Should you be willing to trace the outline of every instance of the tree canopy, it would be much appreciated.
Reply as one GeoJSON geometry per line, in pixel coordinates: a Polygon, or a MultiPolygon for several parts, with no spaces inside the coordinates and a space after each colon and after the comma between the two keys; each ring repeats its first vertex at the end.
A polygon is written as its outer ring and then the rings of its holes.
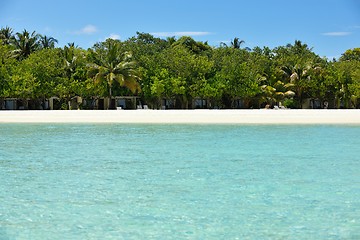
{"type": "Polygon", "coordinates": [[[115,96],[137,96],[145,103],[154,108],[161,108],[165,99],[174,102],[173,107],[184,109],[197,107],[216,108],[257,108],[278,105],[294,108],[315,107],[344,108],[360,108],[360,48],[349,49],[337,60],[328,60],[317,55],[307,44],[297,40],[293,43],[271,49],[267,47],[256,47],[252,49],[244,47],[245,41],[235,37],[229,46],[223,43],[218,46],[211,46],[206,42],[197,41],[188,36],[178,38],[170,37],[164,39],[155,37],[148,33],[140,33],[124,41],[108,39],[97,43],[89,49],[81,49],[73,43],[61,47],[57,46],[57,39],[26,30],[16,33],[9,27],[0,28],[0,109],[5,98],[16,98],[35,102],[34,106],[24,106],[37,108],[41,101],[52,97],[56,97],[66,102],[77,96],[87,99],[111,98],[115,96]],[[206,101],[205,105],[193,105],[196,98],[206,101]]]}

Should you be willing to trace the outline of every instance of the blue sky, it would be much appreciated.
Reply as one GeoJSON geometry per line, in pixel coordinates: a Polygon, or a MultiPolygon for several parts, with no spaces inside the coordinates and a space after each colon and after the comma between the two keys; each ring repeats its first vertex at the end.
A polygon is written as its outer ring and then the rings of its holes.
{"type": "Polygon", "coordinates": [[[54,37],[59,40],[59,47],[71,42],[83,48],[91,47],[94,43],[104,40],[109,37],[125,40],[131,36],[135,36],[137,31],[149,33],[160,37],[188,35],[199,41],[208,41],[211,46],[219,46],[220,42],[228,42],[236,36],[245,41],[244,47],[267,46],[271,48],[284,45],[299,40],[309,45],[318,54],[329,58],[338,57],[346,50],[360,46],[360,0],[236,0],[225,1],[203,0],[104,0],[100,1],[84,0],[37,1],[21,0],[0,0],[0,27],[10,26],[17,32],[25,29],[54,37]]]}

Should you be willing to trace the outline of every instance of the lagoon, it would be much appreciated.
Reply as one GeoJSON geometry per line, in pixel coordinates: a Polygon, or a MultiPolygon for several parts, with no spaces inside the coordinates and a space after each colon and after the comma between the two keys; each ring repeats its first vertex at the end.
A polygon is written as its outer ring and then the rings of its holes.
{"type": "Polygon", "coordinates": [[[355,125],[267,125],[141,124],[0,124],[0,239],[290,239],[355,239],[360,237],[360,175],[358,171],[360,167],[360,127],[355,125]]]}

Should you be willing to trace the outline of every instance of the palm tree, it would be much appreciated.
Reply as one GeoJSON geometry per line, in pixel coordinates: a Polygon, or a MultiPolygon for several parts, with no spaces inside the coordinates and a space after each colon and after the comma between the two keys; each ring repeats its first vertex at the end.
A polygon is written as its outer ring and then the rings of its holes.
{"type": "Polygon", "coordinates": [[[299,40],[295,40],[294,46],[290,47],[293,49],[294,53],[294,54],[301,55],[308,53],[309,53],[309,49],[310,51],[312,50],[308,48],[308,45],[304,43],[304,44],[299,40]]]}
{"type": "Polygon", "coordinates": [[[0,40],[2,40],[2,44],[7,45],[11,44],[13,37],[13,29],[8,27],[4,27],[6,28],[1,28],[0,31],[0,40]]]}
{"type": "Polygon", "coordinates": [[[290,99],[294,97],[295,93],[289,89],[295,85],[291,83],[284,84],[281,80],[280,82],[280,80],[276,82],[270,85],[271,84],[265,84],[260,86],[261,93],[261,99],[260,97],[261,102],[265,102],[270,105],[274,105],[272,104],[277,103],[281,104],[283,100],[287,98],[290,99]]]}
{"type": "Polygon", "coordinates": [[[66,74],[66,77],[70,80],[72,75],[75,73],[77,65],[77,57],[75,54],[75,50],[76,48],[74,43],[68,43],[68,46],[64,46],[64,48],[62,52],[62,56],[64,61],[64,65],[66,74]]]}
{"type": "Polygon", "coordinates": [[[175,36],[171,36],[173,37],[167,37],[166,40],[167,42],[170,46],[176,42],[176,40],[175,36]]]}
{"type": "MultiPolygon", "coordinates": [[[[242,44],[246,43],[245,42],[244,40],[240,40],[240,39],[236,37],[231,41],[230,42],[230,47],[234,49],[240,49],[242,44]]],[[[223,48],[228,48],[229,46],[224,42],[220,42],[220,47],[223,48]]],[[[245,48],[247,51],[251,51],[251,49],[247,47],[245,48]]]]}
{"type": "MultiPolygon", "coordinates": [[[[79,82],[73,78],[77,74],[78,69],[84,65],[81,60],[85,58],[85,54],[73,43],[68,43],[61,51],[61,57],[63,61],[63,66],[65,78],[62,83],[61,88],[57,88],[62,97],[64,97],[68,103],[68,109],[71,109],[71,99],[79,94],[78,90],[79,82]],[[76,81],[77,84],[73,85],[76,81]]],[[[78,107],[79,109],[79,104],[78,107]]]]}
{"type": "Polygon", "coordinates": [[[245,43],[245,41],[243,40],[238,40],[240,39],[236,37],[232,40],[234,41],[231,41],[231,47],[235,49],[240,49],[241,45],[245,43]]]}
{"type": "Polygon", "coordinates": [[[14,56],[20,60],[24,59],[30,55],[33,52],[39,49],[39,37],[41,36],[34,31],[30,34],[27,30],[25,30],[21,33],[17,32],[14,37],[13,42],[15,49],[13,52],[14,56]]]}
{"type": "Polygon", "coordinates": [[[111,101],[112,93],[112,88],[114,81],[118,82],[120,86],[128,88],[132,92],[140,91],[140,85],[137,80],[140,80],[139,74],[137,70],[135,61],[131,61],[132,55],[128,52],[122,52],[120,46],[117,41],[109,39],[104,43],[104,49],[90,52],[93,58],[93,62],[90,67],[89,72],[89,76],[93,78],[96,83],[106,82],[108,87],[108,93],[109,101],[111,101]]]}
{"type": "Polygon", "coordinates": [[[289,93],[292,94],[297,97],[297,99],[299,102],[299,108],[302,108],[303,100],[304,95],[309,87],[309,83],[310,81],[314,76],[319,74],[322,68],[318,66],[311,62],[307,62],[302,64],[300,63],[293,66],[290,65],[281,67],[280,71],[283,75],[285,77],[285,81],[288,82],[287,86],[290,86],[293,90],[294,88],[294,92],[290,91],[289,93]]]}
{"type": "Polygon", "coordinates": [[[40,43],[41,48],[45,48],[43,49],[49,48],[53,48],[55,47],[55,43],[58,43],[58,40],[52,37],[49,37],[45,35],[44,36],[40,36],[39,45],[40,43]]]}

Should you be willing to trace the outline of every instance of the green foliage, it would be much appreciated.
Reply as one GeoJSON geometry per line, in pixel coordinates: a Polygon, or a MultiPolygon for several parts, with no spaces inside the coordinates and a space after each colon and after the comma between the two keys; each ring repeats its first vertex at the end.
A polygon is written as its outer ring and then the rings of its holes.
{"type": "Polygon", "coordinates": [[[205,43],[195,41],[193,38],[187,36],[183,36],[173,43],[172,46],[181,46],[185,48],[194,54],[201,54],[211,50],[211,47],[205,43]]]}
{"type": "Polygon", "coordinates": [[[350,49],[345,51],[340,58],[340,61],[360,61],[360,48],[353,48],[355,49],[350,49]]]}
{"type": "Polygon", "coordinates": [[[227,100],[227,107],[234,107],[234,101],[238,99],[243,99],[248,100],[256,96],[259,92],[258,84],[256,80],[258,73],[253,71],[252,64],[253,63],[249,61],[250,57],[250,53],[244,50],[235,48],[219,48],[215,54],[215,65],[218,70],[216,71],[215,78],[220,82],[223,87],[223,93],[227,100]]]}
{"type": "Polygon", "coordinates": [[[12,42],[14,37],[13,36],[13,29],[9,27],[4,27],[6,28],[1,28],[0,31],[0,41],[2,42],[1,45],[10,45],[12,42]]]}
{"type": "Polygon", "coordinates": [[[282,104],[284,107],[289,108],[296,108],[296,102],[292,99],[285,99],[282,104]]]}
{"type": "Polygon", "coordinates": [[[12,75],[12,89],[16,97],[23,98],[47,98],[52,96],[55,94],[54,90],[57,85],[62,81],[62,64],[61,57],[59,49],[44,49],[35,52],[31,54],[28,58],[20,62],[12,75]]]}
{"type": "Polygon", "coordinates": [[[76,47],[74,43],[70,43],[61,50],[62,68],[64,77],[62,82],[55,87],[57,97],[65,98],[68,102],[72,97],[79,96],[88,97],[92,95],[92,92],[87,90],[87,70],[88,72],[86,57],[87,52],[86,51],[76,47]]]}
{"type": "Polygon", "coordinates": [[[41,48],[55,48],[55,43],[58,43],[58,40],[52,37],[46,36],[45,34],[44,36],[40,35],[39,40],[40,49],[41,48]]]}
{"type": "Polygon", "coordinates": [[[322,59],[314,53],[312,51],[306,44],[301,43],[301,41],[295,41],[294,45],[289,44],[285,47],[279,47],[273,50],[275,54],[273,59],[277,68],[276,76],[276,80],[283,82],[285,87],[285,84],[291,84],[288,90],[292,90],[295,94],[294,99],[297,103],[297,108],[302,108],[303,102],[305,98],[311,97],[311,92],[317,85],[317,80],[319,79],[319,75],[324,64],[324,60],[322,59]]]}
{"type": "Polygon", "coordinates": [[[15,49],[13,52],[14,57],[15,57],[20,60],[22,60],[26,58],[32,53],[40,49],[40,46],[39,41],[40,35],[38,34],[34,31],[31,33],[26,30],[22,31],[24,32],[17,32],[13,38],[12,40],[14,47],[15,45],[15,49]]]}
{"type": "Polygon", "coordinates": [[[117,82],[121,87],[125,87],[133,93],[139,92],[141,91],[139,82],[140,78],[139,72],[137,70],[136,62],[132,60],[132,54],[129,52],[123,51],[121,44],[116,40],[108,39],[103,43],[101,43],[94,46],[94,48],[89,50],[88,58],[90,61],[88,72],[90,77],[94,80],[94,83],[102,86],[104,85],[100,84],[106,82],[108,90],[108,97],[111,98],[112,96],[112,90],[114,82],[117,82]]]}
{"type": "Polygon", "coordinates": [[[30,98],[34,99],[38,98],[38,94],[40,86],[41,86],[40,83],[32,73],[27,71],[22,72],[21,70],[17,70],[19,71],[13,75],[12,78],[11,91],[14,97],[20,98],[21,99],[25,99],[30,98]]]}
{"type": "Polygon", "coordinates": [[[200,42],[186,36],[178,38],[172,37],[161,39],[146,33],[139,33],[125,41],[109,39],[95,44],[92,48],[85,50],[77,47],[72,43],[60,48],[55,48],[56,39],[25,30],[14,34],[10,27],[0,28],[0,102],[7,97],[36,100],[57,96],[65,109],[70,106],[69,101],[78,95],[84,98],[110,97],[114,95],[139,95],[141,101],[160,109],[163,98],[175,100],[175,107],[184,109],[192,107],[192,100],[196,98],[207,99],[209,107],[219,107],[232,108],[239,107],[239,99],[245,108],[279,104],[293,108],[302,108],[306,98],[311,98],[329,102],[332,108],[359,108],[360,90],[360,48],[348,49],[338,61],[328,61],[319,57],[305,44],[299,41],[272,49],[256,47],[252,50],[240,46],[245,42],[237,37],[233,39],[230,47],[223,44],[217,48],[209,46],[206,42],[200,42]]]}
{"type": "Polygon", "coordinates": [[[334,70],[333,74],[335,94],[337,100],[336,105],[337,108],[343,107],[345,108],[358,107],[358,100],[360,97],[359,93],[360,81],[360,61],[342,61],[334,63],[334,70]]]}
{"type": "Polygon", "coordinates": [[[10,89],[11,81],[11,77],[15,68],[18,63],[15,59],[11,57],[12,46],[6,44],[2,44],[2,42],[0,39],[0,99],[6,97],[10,97],[14,94],[12,94],[10,89]]]}

